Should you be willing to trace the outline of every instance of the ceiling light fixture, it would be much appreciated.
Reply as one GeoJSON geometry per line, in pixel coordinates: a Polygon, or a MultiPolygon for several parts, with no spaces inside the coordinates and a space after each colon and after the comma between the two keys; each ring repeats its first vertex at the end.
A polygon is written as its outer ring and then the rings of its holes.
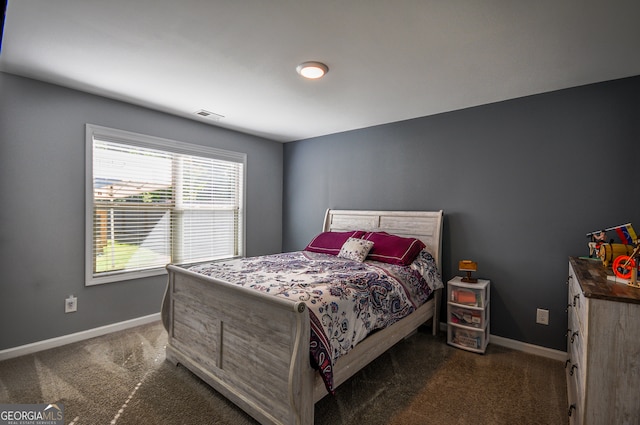
{"type": "Polygon", "coordinates": [[[309,79],[318,79],[324,76],[328,72],[329,68],[325,64],[318,62],[312,61],[304,62],[297,66],[296,71],[302,76],[309,79]]]}

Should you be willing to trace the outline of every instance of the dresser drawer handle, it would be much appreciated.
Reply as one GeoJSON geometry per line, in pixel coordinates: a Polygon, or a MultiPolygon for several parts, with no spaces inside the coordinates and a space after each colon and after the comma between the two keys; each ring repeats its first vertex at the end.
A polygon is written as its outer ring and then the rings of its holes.
{"type": "Polygon", "coordinates": [[[576,300],[580,298],[580,296],[581,295],[578,294],[574,295],[573,300],[573,307],[577,306],[576,305],[576,300]]]}
{"type": "Polygon", "coordinates": [[[571,337],[571,343],[574,343],[576,336],[578,336],[578,331],[577,331],[573,332],[573,333],[571,337]]]}
{"type": "Polygon", "coordinates": [[[578,365],[577,364],[573,364],[570,370],[570,374],[572,377],[574,373],[574,369],[577,369],[578,367],[578,365]]]}
{"type": "Polygon", "coordinates": [[[566,360],[565,365],[565,370],[569,364],[570,364],[571,360],[570,358],[566,360]]]}
{"type": "Polygon", "coordinates": [[[568,313],[570,308],[573,306],[570,302],[567,306],[567,308],[565,310],[566,313],[568,313]]]}
{"type": "Polygon", "coordinates": [[[568,285],[571,280],[573,276],[571,275],[569,275],[567,279],[566,284],[568,285]]]}
{"type": "Polygon", "coordinates": [[[568,411],[568,416],[571,417],[573,412],[577,409],[576,408],[575,404],[571,404],[568,411]]]}

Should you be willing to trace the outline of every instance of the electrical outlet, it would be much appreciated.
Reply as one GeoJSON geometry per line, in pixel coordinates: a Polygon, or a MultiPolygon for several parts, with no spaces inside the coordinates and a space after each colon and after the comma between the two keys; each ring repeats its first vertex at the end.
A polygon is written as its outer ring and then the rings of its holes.
{"type": "Polygon", "coordinates": [[[550,324],[549,323],[549,311],[545,309],[541,309],[539,308],[537,309],[536,318],[536,323],[546,325],[550,324]]]}
{"type": "Polygon", "coordinates": [[[65,299],[65,313],[77,312],[77,297],[76,297],[72,295],[65,299]]]}

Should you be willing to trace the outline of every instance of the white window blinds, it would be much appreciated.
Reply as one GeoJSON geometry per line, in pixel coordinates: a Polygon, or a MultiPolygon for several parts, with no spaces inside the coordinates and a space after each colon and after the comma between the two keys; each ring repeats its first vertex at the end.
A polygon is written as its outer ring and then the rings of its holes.
{"type": "Polygon", "coordinates": [[[92,284],[162,273],[167,263],[187,263],[243,256],[243,194],[245,155],[222,151],[125,132],[88,125],[88,167],[91,177],[87,194],[92,199],[87,229],[92,238],[88,243],[87,268],[87,283],[92,284]]]}

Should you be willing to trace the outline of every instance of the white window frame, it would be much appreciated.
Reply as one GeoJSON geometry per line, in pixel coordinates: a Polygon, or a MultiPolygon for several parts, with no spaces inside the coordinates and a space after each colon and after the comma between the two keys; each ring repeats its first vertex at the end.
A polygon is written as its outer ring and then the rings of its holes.
{"type": "Polygon", "coordinates": [[[93,149],[94,145],[94,138],[142,147],[189,155],[200,156],[239,163],[243,165],[240,200],[241,204],[238,228],[238,257],[244,256],[245,248],[245,212],[244,207],[246,203],[246,170],[247,154],[235,152],[177,141],[90,124],[86,124],[85,197],[85,285],[89,286],[106,283],[122,281],[166,274],[166,268],[162,267],[144,270],[118,272],[94,277],[93,267],[94,227],[93,217],[94,213],[93,149]]]}

